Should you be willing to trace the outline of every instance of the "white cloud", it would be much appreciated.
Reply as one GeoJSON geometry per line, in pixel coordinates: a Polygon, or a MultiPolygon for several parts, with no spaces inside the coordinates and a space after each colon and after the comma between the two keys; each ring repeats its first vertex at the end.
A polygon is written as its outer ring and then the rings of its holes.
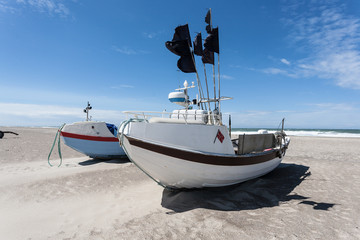
{"type": "Polygon", "coordinates": [[[232,80],[234,79],[234,77],[227,75],[221,75],[222,80],[223,79],[232,80]]]}
{"type": "Polygon", "coordinates": [[[144,36],[150,39],[154,38],[156,35],[155,33],[144,33],[144,36]]]}
{"type": "Polygon", "coordinates": [[[131,85],[121,84],[122,85],[113,86],[110,88],[115,89],[130,88],[134,88],[135,87],[131,85]]]}
{"type": "Polygon", "coordinates": [[[0,1],[0,12],[9,12],[14,13],[16,9],[15,8],[8,5],[7,3],[8,2],[0,1]]]}
{"type": "Polygon", "coordinates": [[[45,12],[51,14],[57,14],[64,17],[68,16],[70,12],[68,8],[62,3],[58,1],[54,0],[29,0],[26,2],[25,0],[20,2],[23,4],[27,4],[29,5],[35,9],[40,12],[45,12]]]}
{"type": "Polygon", "coordinates": [[[14,2],[7,3],[9,2],[0,1],[0,11],[13,13],[17,11],[20,7],[31,8],[36,11],[43,13],[47,13],[51,15],[57,15],[62,17],[66,17],[70,15],[70,11],[61,0],[16,0],[14,5],[14,2]]]}
{"type": "Polygon", "coordinates": [[[81,116],[82,109],[65,107],[49,105],[26,104],[14,103],[0,103],[0,113],[6,115],[22,116],[31,117],[38,117],[42,118],[43,117],[47,118],[57,116],[69,115],[78,117],[81,116]]]}
{"type": "Polygon", "coordinates": [[[112,46],[112,49],[117,52],[127,55],[135,55],[144,54],[148,54],[149,52],[142,50],[136,50],[129,48],[125,46],[120,48],[116,46],[112,46]]]}
{"type": "Polygon", "coordinates": [[[324,111],[356,111],[357,109],[352,104],[344,103],[317,103],[315,104],[307,104],[310,106],[314,106],[324,111]]]}
{"type": "Polygon", "coordinates": [[[287,71],[277,68],[268,68],[261,70],[265,73],[276,75],[276,74],[280,74],[287,75],[287,71]]]}
{"type": "Polygon", "coordinates": [[[284,58],[283,57],[280,61],[285,64],[288,65],[290,65],[290,62],[284,58]]]}
{"type": "Polygon", "coordinates": [[[281,62],[289,66],[286,70],[277,68],[269,68],[262,71],[269,74],[282,74],[291,77],[299,78],[302,77],[315,77],[333,80],[336,85],[347,88],[360,89],[360,18],[344,14],[344,5],[336,4],[335,5],[329,4],[322,5],[321,2],[311,1],[313,2],[299,2],[286,8],[287,14],[292,17],[283,20],[290,29],[289,39],[295,44],[296,48],[300,50],[304,53],[308,53],[308,57],[294,61],[290,68],[290,62],[285,59],[281,59],[281,62]],[[298,7],[310,9],[303,14],[299,14],[298,7]]]}
{"type": "MultiPolygon", "coordinates": [[[[82,108],[67,107],[55,105],[27,104],[15,103],[0,103],[0,114],[2,117],[0,120],[0,126],[53,126],[58,125],[65,122],[70,122],[81,121],[85,119],[85,115],[82,108]]],[[[125,116],[121,111],[94,109],[89,113],[93,120],[108,121],[113,123],[118,124],[125,118],[125,116]]]]}
{"type": "Polygon", "coordinates": [[[305,76],[315,75],[322,78],[334,79],[337,85],[343,87],[358,89],[360,89],[360,53],[355,51],[346,51],[339,53],[331,53],[322,55],[315,59],[309,60],[309,63],[299,65],[298,72],[305,76]]]}
{"type": "Polygon", "coordinates": [[[282,118],[285,118],[285,128],[330,128],[328,129],[336,128],[360,128],[360,124],[358,120],[360,117],[360,113],[359,104],[335,103],[313,103],[311,104],[304,105],[296,110],[276,110],[270,111],[264,110],[236,112],[231,112],[233,127],[244,127],[267,128],[276,128],[280,125],[282,118]]]}
{"type": "Polygon", "coordinates": [[[156,38],[160,35],[164,33],[164,31],[157,31],[155,32],[143,32],[142,34],[145,38],[152,39],[156,38]]]}
{"type": "MultiPolygon", "coordinates": [[[[89,100],[93,108],[90,113],[94,120],[105,121],[116,124],[120,123],[125,118],[122,112],[126,110],[141,111],[147,111],[160,109],[169,102],[152,96],[140,98],[124,93],[118,94],[114,97],[107,95],[98,95],[96,91],[92,92],[85,91],[73,92],[64,92],[58,89],[54,90],[42,89],[17,86],[16,87],[0,86],[1,91],[0,100],[0,126],[57,126],[63,123],[69,123],[84,120],[86,115],[82,112],[89,100]]],[[[121,85],[119,86],[130,88],[132,85],[121,85]]],[[[110,89],[113,93],[122,90],[110,89]]]]}
{"type": "Polygon", "coordinates": [[[295,71],[291,69],[283,70],[285,69],[275,68],[268,68],[260,70],[260,71],[267,74],[278,75],[282,75],[293,78],[298,78],[300,77],[298,73],[295,71]]]}
{"type": "Polygon", "coordinates": [[[155,38],[158,34],[153,32],[151,33],[144,32],[143,35],[146,39],[147,38],[151,39],[155,38]]]}
{"type": "MultiPolygon", "coordinates": [[[[231,116],[234,128],[238,127],[247,128],[245,127],[268,128],[274,128],[278,127],[281,121],[285,114],[281,110],[280,112],[276,111],[264,111],[258,110],[260,111],[250,111],[238,112],[234,112],[228,113],[232,115],[231,116]]],[[[223,118],[227,118],[225,117],[223,116],[223,118]]]]}

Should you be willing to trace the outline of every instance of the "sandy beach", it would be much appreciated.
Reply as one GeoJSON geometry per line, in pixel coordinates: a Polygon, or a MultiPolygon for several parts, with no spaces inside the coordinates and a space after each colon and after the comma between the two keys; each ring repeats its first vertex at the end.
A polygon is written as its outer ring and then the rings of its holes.
{"type": "Polygon", "coordinates": [[[360,239],[360,157],[359,152],[360,138],[292,137],[285,159],[278,168],[263,177],[230,187],[184,191],[168,191],[155,183],[126,159],[115,159],[106,161],[91,159],[62,144],[63,164],[58,168],[59,160],[56,147],[51,159],[54,168],[49,166],[47,160],[57,129],[51,128],[22,128],[0,127],[0,130],[18,132],[18,136],[7,134],[0,141],[0,239],[360,239]]]}

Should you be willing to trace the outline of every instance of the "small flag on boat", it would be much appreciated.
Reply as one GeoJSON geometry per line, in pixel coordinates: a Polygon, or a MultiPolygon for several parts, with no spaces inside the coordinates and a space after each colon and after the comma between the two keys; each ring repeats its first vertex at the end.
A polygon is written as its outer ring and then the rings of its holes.
{"type": "Polygon", "coordinates": [[[208,24],[211,24],[211,9],[209,9],[207,13],[205,18],[205,22],[208,24]]]}
{"type": "Polygon", "coordinates": [[[214,65],[214,52],[212,52],[206,49],[204,49],[202,57],[202,61],[204,64],[208,63],[206,64],[210,64],[214,65]]]}
{"type": "Polygon", "coordinates": [[[169,51],[170,50],[173,53],[179,56],[190,55],[191,53],[191,51],[188,44],[187,40],[179,40],[177,41],[167,41],[165,44],[165,45],[169,51]]]}
{"type": "Polygon", "coordinates": [[[209,9],[206,15],[205,20],[205,21],[208,25],[206,26],[206,30],[209,35],[212,29],[211,22],[211,9],[209,9]]]}
{"type": "Polygon", "coordinates": [[[192,45],[189,31],[188,24],[184,24],[186,25],[181,25],[175,28],[175,33],[174,33],[172,41],[167,41],[165,44],[168,49],[175,54],[179,56],[189,55],[191,54],[191,50],[190,48],[192,45]]]}
{"type": "Polygon", "coordinates": [[[204,48],[209,50],[210,51],[214,52],[219,53],[219,43],[218,32],[218,28],[213,28],[205,40],[204,44],[204,48]]]}
{"type": "Polygon", "coordinates": [[[172,41],[166,41],[165,45],[171,52],[179,56],[180,56],[180,58],[177,63],[178,68],[182,71],[186,73],[196,72],[195,62],[194,60],[193,53],[191,49],[192,45],[189,31],[188,24],[184,24],[186,25],[182,25],[175,28],[175,33],[174,33],[172,41]]]}
{"type": "Polygon", "coordinates": [[[197,56],[201,56],[203,55],[202,42],[201,32],[197,34],[193,43],[194,45],[194,54],[199,55],[197,56]]]}
{"type": "Polygon", "coordinates": [[[185,56],[181,56],[177,63],[178,68],[183,72],[188,73],[196,72],[196,70],[193,59],[193,56],[189,55],[183,55],[185,56]]]}
{"type": "Polygon", "coordinates": [[[220,139],[218,140],[222,143],[224,139],[224,135],[222,134],[220,130],[218,130],[217,134],[214,140],[214,144],[215,143],[216,139],[220,139]]]}
{"type": "Polygon", "coordinates": [[[192,46],[190,34],[188,24],[184,24],[186,25],[181,25],[175,28],[175,33],[174,33],[172,41],[187,40],[190,47],[192,46]]]}

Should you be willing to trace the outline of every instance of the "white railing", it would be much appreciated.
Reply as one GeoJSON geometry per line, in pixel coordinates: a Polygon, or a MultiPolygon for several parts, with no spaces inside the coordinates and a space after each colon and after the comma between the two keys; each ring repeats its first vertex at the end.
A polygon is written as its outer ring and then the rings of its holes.
{"type": "MultiPolygon", "coordinates": [[[[222,114],[217,114],[213,112],[201,113],[189,113],[188,111],[184,110],[179,110],[181,111],[173,112],[169,112],[161,111],[163,112],[151,111],[125,111],[122,113],[126,114],[126,118],[129,119],[131,115],[132,116],[137,119],[143,119],[148,121],[152,118],[173,119],[183,120],[186,124],[190,123],[194,123],[194,121],[201,122],[205,124],[212,124],[221,125],[222,123],[222,114]]],[[[193,111],[195,110],[190,110],[193,111]]]]}

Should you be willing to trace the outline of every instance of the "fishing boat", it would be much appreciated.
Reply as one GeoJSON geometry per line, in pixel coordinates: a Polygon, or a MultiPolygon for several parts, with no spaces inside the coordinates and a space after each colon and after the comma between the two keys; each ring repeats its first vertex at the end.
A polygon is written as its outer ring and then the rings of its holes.
{"type": "Polygon", "coordinates": [[[75,150],[84,154],[92,158],[101,158],[106,159],[124,157],[126,156],[124,150],[120,147],[119,142],[117,136],[118,128],[113,124],[108,123],[101,121],[92,121],[89,117],[89,112],[92,108],[89,102],[84,111],[87,114],[86,121],[71,123],[73,124],[66,124],[60,129],[60,134],[64,143],[75,150]]]}
{"type": "Polygon", "coordinates": [[[129,116],[127,121],[121,123],[119,137],[121,145],[131,161],[151,178],[163,187],[172,189],[185,188],[219,187],[235,184],[264,175],[277,167],[283,159],[290,140],[284,132],[284,119],[282,123],[282,127],[278,132],[269,134],[265,130],[258,134],[244,135],[231,139],[230,127],[231,122],[229,117],[229,127],[223,123],[223,115],[221,111],[221,101],[232,99],[228,97],[220,97],[220,76],[218,80],[218,93],[216,97],[215,75],[214,78],[214,95],[210,98],[207,81],[205,77],[207,95],[203,94],[201,83],[196,68],[194,54],[202,56],[205,71],[205,62],[214,65],[214,52],[219,53],[218,44],[218,30],[213,28],[211,24],[211,9],[205,19],[209,36],[205,40],[203,51],[202,47],[201,36],[196,36],[193,49],[187,24],[177,27],[172,41],[166,43],[166,47],[172,52],[180,56],[177,64],[180,70],[187,73],[195,71],[197,79],[197,87],[194,82],[190,86],[186,80],[184,86],[169,94],[169,100],[184,108],[170,112],[124,112],[129,116]],[[198,87],[198,94],[196,99],[190,100],[188,93],[190,89],[198,87]]]}

